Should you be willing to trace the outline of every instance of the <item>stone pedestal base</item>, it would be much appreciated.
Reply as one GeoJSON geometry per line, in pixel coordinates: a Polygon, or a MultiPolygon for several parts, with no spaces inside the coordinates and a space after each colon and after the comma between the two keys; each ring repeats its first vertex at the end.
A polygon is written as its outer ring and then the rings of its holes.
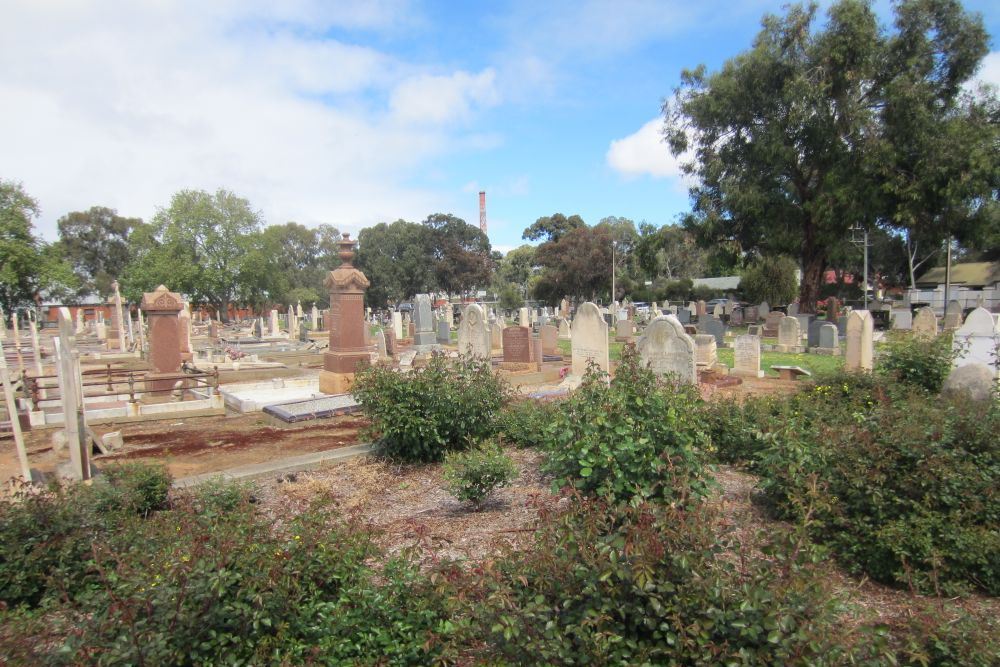
{"type": "Polygon", "coordinates": [[[340,373],[323,370],[319,375],[319,391],[325,394],[341,394],[348,393],[353,386],[355,375],[354,373],[340,373]]]}
{"type": "Polygon", "coordinates": [[[763,370],[755,371],[735,368],[729,369],[729,375],[737,377],[758,378],[764,378],[765,374],[763,370]]]}

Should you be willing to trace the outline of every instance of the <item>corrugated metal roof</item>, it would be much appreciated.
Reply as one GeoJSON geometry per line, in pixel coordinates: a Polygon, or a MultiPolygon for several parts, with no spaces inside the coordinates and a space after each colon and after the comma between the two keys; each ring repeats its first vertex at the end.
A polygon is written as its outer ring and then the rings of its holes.
{"type": "Polygon", "coordinates": [[[723,276],[725,277],[702,278],[693,280],[693,286],[698,287],[702,286],[714,289],[727,290],[734,290],[738,288],[741,280],[740,276],[723,276]]]}
{"type": "MultiPolygon", "coordinates": [[[[970,263],[959,263],[951,266],[951,283],[968,287],[982,287],[1000,282],[1000,262],[974,262],[970,263]]],[[[916,280],[917,286],[936,286],[945,283],[946,267],[936,267],[928,271],[916,280]]]]}

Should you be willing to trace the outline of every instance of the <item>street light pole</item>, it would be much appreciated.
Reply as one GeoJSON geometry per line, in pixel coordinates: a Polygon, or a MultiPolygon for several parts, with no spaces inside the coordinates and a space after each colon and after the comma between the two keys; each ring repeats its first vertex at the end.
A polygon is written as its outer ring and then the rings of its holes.
{"type": "Polygon", "coordinates": [[[869,236],[867,228],[861,228],[858,224],[851,228],[852,235],[851,242],[856,245],[862,245],[864,254],[863,283],[864,309],[868,311],[868,282],[869,246],[870,248],[869,236]],[[858,232],[863,232],[862,240],[858,240],[855,235],[858,232]]]}

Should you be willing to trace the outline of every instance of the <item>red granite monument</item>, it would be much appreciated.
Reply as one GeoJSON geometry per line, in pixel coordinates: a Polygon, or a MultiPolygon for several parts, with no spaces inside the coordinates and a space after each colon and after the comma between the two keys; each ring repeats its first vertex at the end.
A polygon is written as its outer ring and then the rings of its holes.
{"type": "Polygon", "coordinates": [[[148,360],[153,370],[147,374],[145,380],[147,391],[170,391],[176,379],[158,379],[159,376],[173,376],[180,372],[181,364],[181,325],[179,314],[184,307],[181,296],[168,290],[164,285],[160,285],[153,293],[144,293],[141,306],[148,316],[149,338],[148,360]]]}
{"type": "Polygon", "coordinates": [[[324,284],[329,289],[330,297],[329,347],[324,356],[324,367],[320,374],[319,383],[320,391],[327,394],[345,393],[350,390],[358,364],[370,362],[370,354],[366,345],[363,294],[370,283],[364,274],[352,265],[355,242],[349,239],[349,234],[344,232],[342,240],[338,242],[341,265],[329,273],[324,284]]]}

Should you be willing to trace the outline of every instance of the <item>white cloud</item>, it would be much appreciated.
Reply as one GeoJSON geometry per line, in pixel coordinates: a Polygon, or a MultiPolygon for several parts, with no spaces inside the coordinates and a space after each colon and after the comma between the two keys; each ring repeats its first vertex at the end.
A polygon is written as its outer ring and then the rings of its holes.
{"type": "Polygon", "coordinates": [[[664,142],[661,132],[663,119],[655,118],[645,124],[636,132],[621,139],[612,141],[606,155],[606,160],[610,167],[627,177],[648,176],[655,178],[677,178],[682,176],[681,167],[682,160],[673,156],[664,142]]]}
{"type": "Polygon", "coordinates": [[[988,54],[983,61],[980,69],[976,78],[977,80],[1000,88],[1000,51],[995,51],[988,54]]]}
{"type": "Polygon", "coordinates": [[[398,60],[385,53],[323,36],[324,26],[390,31],[407,21],[405,2],[222,2],[89,3],[52,1],[7,3],[0,27],[0,124],[6,130],[0,157],[0,177],[21,180],[44,210],[38,227],[52,239],[58,216],[95,205],[115,206],[122,214],[148,218],[180,188],[227,188],[249,198],[271,224],[293,219],[305,224],[329,222],[350,230],[381,220],[422,219],[428,211],[448,209],[450,196],[409,183],[430,160],[451,151],[481,150],[498,142],[489,132],[462,130],[479,109],[498,103],[493,70],[442,72],[398,60]]]}
{"type": "Polygon", "coordinates": [[[461,71],[448,75],[419,75],[403,81],[393,92],[390,106],[396,118],[405,123],[424,123],[439,124],[455,121],[466,121],[475,108],[489,107],[498,103],[499,98],[495,85],[496,75],[494,69],[488,68],[476,75],[461,71]]]}

